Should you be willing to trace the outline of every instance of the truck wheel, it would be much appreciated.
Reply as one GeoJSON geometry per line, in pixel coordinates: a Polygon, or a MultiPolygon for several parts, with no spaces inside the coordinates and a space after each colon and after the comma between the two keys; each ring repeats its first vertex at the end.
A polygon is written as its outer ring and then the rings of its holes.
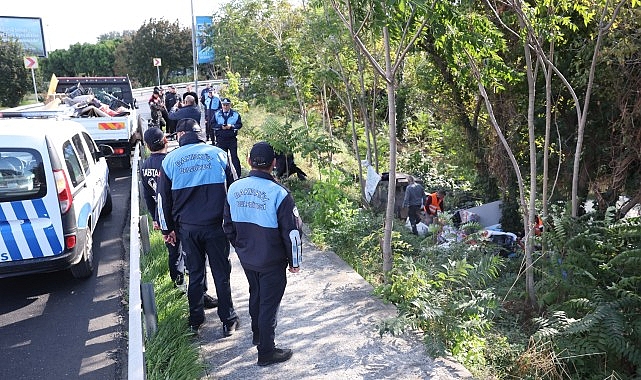
{"type": "Polygon", "coordinates": [[[94,266],[93,255],[93,251],[92,244],[93,246],[92,236],[90,228],[86,228],[86,234],[81,260],[76,265],[71,266],[71,272],[74,278],[81,279],[87,278],[91,276],[93,272],[94,266]]]}
{"type": "Polygon", "coordinates": [[[104,216],[112,214],[113,206],[112,196],[111,193],[109,185],[107,188],[107,194],[105,203],[101,211],[101,216],[104,216]]]}

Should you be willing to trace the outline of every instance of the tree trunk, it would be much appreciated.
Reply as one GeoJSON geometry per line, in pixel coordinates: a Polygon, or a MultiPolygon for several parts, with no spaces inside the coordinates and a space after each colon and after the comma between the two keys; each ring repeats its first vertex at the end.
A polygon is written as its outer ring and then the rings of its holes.
{"type": "Polygon", "coordinates": [[[396,187],[396,163],[397,155],[396,132],[395,88],[393,80],[394,76],[392,71],[389,35],[387,27],[383,27],[383,40],[385,51],[385,63],[387,83],[388,106],[389,122],[389,144],[390,150],[389,157],[389,181],[384,229],[383,252],[383,269],[386,279],[393,266],[393,254],[391,246],[391,242],[394,218],[396,187]]]}

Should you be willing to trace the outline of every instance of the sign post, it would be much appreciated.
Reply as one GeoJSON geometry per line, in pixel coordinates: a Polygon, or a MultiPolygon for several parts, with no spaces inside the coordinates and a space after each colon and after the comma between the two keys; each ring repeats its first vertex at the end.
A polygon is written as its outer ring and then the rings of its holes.
{"type": "Polygon", "coordinates": [[[160,76],[159,72],[159,68],[161,65],[161,58],[152,58],[153,64],[156,67],[157,71],[158,82],[158,86],[161,86],[160,76]]]}
{"type": "Polygon", "coordinates": [[[33,56],[26,56],[28,57],[24,57],[24,62],[25,68],[30,69],[31,69],[32,78],[33,82],[35,98],[37,104],[39,102],[38,95],[34,69],[38,68],[38,64],[37,57],[33,56]]]}

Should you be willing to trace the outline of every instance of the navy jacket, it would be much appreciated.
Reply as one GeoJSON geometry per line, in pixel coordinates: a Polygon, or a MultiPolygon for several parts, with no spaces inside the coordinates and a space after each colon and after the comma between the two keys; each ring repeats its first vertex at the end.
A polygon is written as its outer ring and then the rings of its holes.
{"type": "Polygon", "coordinates": [[[169,119],[174,120],[179,120],[189,118],[196,120],[200,125],[201,117],[201,112],[197,104],[192,106],[187,106],[173,110],[169,114],[169,119]]]}
{"type": "Polygon", "coordinates": [[[275,181],[271,175],[257,170],[252,170],[249,175],[231,184],[228,190],[223,228],[228,238],[234,247],[243,267],[257,272],[270,271],[287,266],[298,267],[302,260],[302,249],[300,229],[300,220],[294,200],[289,191],[275,181]]]}
{"type": "Polygon", "coordinates": [[[227,164],[227,154],[221,149],[205,143],[198,139],[197,133],[191,132],[181,137],[179,142],[181,146],[168,154],[163,161],[158,182],[157,194],[159,223],[162,231],[166,234],[179,228],[190,228],[212,226],[222,226],[224,208],[226,197],[226,186],[233,181],[231,171],[227,164]]]}
{"type": "Polygon", "coordinates": [[[143,188],[143,196],[146,206],[154,221],[158,222],[156,195],[158,178],[160,174],[161,165],[166,153],[152,153],[141,165],[140,172],[143,188]]]}

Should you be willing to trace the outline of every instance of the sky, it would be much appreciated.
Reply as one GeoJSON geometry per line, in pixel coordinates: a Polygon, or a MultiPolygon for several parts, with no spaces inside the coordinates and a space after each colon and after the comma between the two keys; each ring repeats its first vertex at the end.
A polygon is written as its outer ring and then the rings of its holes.
{"type": "Polygon", "coordinates": [[[58,49],[66,49],[71,45],[77,43],[96,43],[99,36],[113,31],[136,30],[151,18],[164,19],[170,22],[178,21],[182,27],[191,27],[192,3],[194,16],[211,16],[219,1],[209,0],[124,0],[90,1],[21,0],[4,0],[0,10],[0,16],[41,17],[43,26],[45,45],[48,52],[58,49]]]}

